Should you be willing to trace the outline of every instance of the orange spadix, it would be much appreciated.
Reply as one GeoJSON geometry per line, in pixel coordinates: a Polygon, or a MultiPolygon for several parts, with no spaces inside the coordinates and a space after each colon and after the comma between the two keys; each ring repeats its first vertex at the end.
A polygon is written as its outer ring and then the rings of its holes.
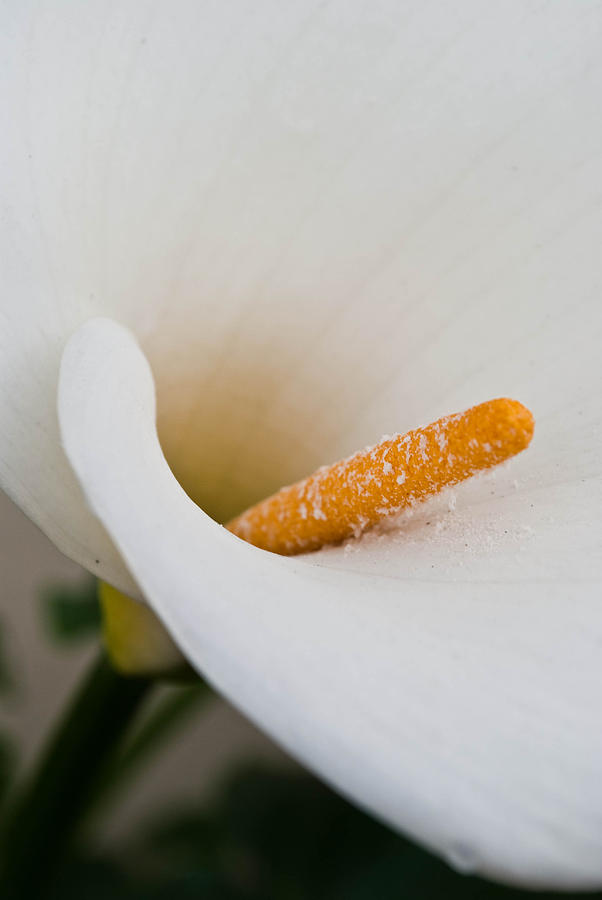
{"type": "Polygon", "coordinates": [[[256,546],[279,554],[290,555],[312,551],[361,533],[386,518],[478,473],[501,463],[525,449],[530,444],[535,422],[530,411],[517,401],[503,398],[486,402],[401,435],[385,438],[380,442],[330,466],[324,466],[312,475],[279,491],[235,518],[226,527],[233,533],[256,546]]]}

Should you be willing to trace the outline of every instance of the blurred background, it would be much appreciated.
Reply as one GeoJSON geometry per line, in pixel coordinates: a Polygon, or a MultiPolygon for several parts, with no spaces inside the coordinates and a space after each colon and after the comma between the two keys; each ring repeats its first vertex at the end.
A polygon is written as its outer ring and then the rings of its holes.
{"type": "MultiPolygon", "coordinates": [[[[517,898],[534,896],[453,872],[446,865],[354,808],[302,769],[201,681],[158,686],[144,705],[56,877],[45,896],[65,900],[191,898],[230,900],[385,900],[389,898],[517,898]]],[[[25,778],[73,693],[99,654],[100,621],[95,583],[83,570],[63,557],[6,497],[0,493],[0,816],[10,807],[13,790],[25,778]]]]}

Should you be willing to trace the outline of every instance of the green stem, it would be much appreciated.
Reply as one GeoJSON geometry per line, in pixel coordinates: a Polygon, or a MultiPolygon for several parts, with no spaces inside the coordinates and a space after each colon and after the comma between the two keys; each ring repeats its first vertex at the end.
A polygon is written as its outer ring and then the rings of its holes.
{"type": "Polygon", "coordinates": [[[214,696],[209,686],[199,680],[197,684],[179,687],[160,701],[141,725],[134,730],[134,734],[129,737],[111,765],[107,767],[105,774],[98,787],[92,812],[93,816],[112,802],[130,776],[150,759],[166,739],[173,737],[174,731],[183,727],[189,718],[214,696]]]}
{"type": "Polygon", "coordinates": [[[97,781],[102,775],[125,732],[153,683],[149,679],[123,677],[113,669],[103,653],[96,662],[52,738],[30,783],[16,803],[3,830],[2,852],[3,858],[2,900],[31,897],[42,898],[92,798],[97,781]]]}

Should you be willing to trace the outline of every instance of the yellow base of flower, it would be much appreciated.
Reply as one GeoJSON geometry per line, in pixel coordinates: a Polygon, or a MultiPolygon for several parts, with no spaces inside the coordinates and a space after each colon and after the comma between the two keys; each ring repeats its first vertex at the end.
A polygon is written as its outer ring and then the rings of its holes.
{"type": "Polygon", "coordinates": [[[135,676],[181,676],[190,670],[186,660],[160,621],[150,607],[136,601],[104,582],[99,582],[99,596],[103,617],[103,634],[106,650],[113,665],[121,674],[135,676]]]}

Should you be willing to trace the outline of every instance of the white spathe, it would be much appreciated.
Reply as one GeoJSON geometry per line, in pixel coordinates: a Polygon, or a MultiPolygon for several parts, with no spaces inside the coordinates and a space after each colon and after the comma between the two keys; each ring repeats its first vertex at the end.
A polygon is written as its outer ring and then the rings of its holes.
{"type": "Polygon", "coordinates": [[[150,367],[130,333],[112,321],[100,319],[83,326],[67,346],[61,370],[59,412],[65,448],[95,513],[107,528],[144,593],[189,658],[213,684],[296,755],[347,794],[467,870],[534,885],[591,885],[599,882],[602,833],[602,732],[597,723],[602,695],[599,673],[602,627],[597,586],[525,580],[429,582],[390,576],[386,569],[375,577],[336,571],[265,553],[240,541],[208,517],[183,491],[166,463],[156,434],[154,387],[150,367]]]}
{"type": "MultiPolygon", "coordinates": [[[[4,5],[0,33],[2,131],[0,357],[0,484],[65,552],[131,594],[145,593],[203,671],[283,741],[338,785],[395,823],[480,871],[528,884],[602,885],[599,710],[602,556],[601,360],[602,224],[602,3],[447,2],[222,2],[24,2],[4,5]],[[92,325],[78,337],[83,379],[99,346],[140,386],[143,423],[132,437],[123,419],[129,397],[111,394],[117,426],[89,415],[86,430],[65,413],[63,439],[102,523],[92,514],[62,449],[56,413],[59,362],[67,341],[82,323],[97,315],[110,316],[133,330],[148,357],[156,383],[161,443],[174,474],[201,507],[221,519],[286,482],[371,441],[498,395],[515,396],[535,411],[534,445],[509,471],[458,492],[458,509],[413,517],[401,531],[291,564],[246,550],[211,526],[168,478],[151,433],[148,379],[128,337],[113,347],[109,326],[92,325]],[[132,503],[166,502],[161,533],[181,513],[198,539],[177,582],[175,553],[158,553],[156,533],[133,545],[131,518],[142,514],[113,497],[111,484],[133,476],[132,503]],[[316,636],[310,672],[286,671],[309,630],[316,636]],[[134,474],[133,447],[147,435],[149,466],[134,474]],[[102,471],[102,459],[116,440],[123,441],[123,460],[102,471]],[[223,604],[210,596],[222,552],[232,558],[220,574],[223,604]],[[176,607],[176,581],[184,593],[193,580],[200,588],[176,607]],[[272,684],[281,701],[266,712],[265,685],[272,684]],[[264,618],[249,630],[250,602],[264,618]],[[173,597],[163,595],[165,579],[174,579],[173,597]]],[[[81,409],[77,383],[64,382],[68,408],[81,409]]],[[[109,403],[100,383],[85,402],[109,403]]]]}

